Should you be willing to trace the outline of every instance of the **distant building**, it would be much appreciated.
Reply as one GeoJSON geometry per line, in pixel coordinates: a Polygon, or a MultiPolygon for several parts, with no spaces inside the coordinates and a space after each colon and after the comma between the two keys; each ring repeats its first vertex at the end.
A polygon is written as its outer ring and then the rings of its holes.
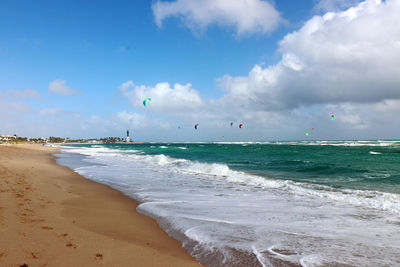
{"type": "Polygon", "coordinates": [[[127,133],[126,141],[127,143],[131,142],[131,140],[129,136],[129,130],[128,128],[127,133]]]}
{"type": "Polygon", "coordinates": [[[0,140],[5,141],[15,140],[17,138],[14,134],[14,136],[8,135],[0,135],[0,140]]]}

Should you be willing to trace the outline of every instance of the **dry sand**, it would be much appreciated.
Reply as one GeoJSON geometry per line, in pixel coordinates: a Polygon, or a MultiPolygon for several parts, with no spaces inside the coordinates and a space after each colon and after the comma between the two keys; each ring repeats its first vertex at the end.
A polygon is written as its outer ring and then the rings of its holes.
{"type": "Polygon", "coordinates": [[[52,154],[56,152],[55,148],[45,147],[38,145],[0,145],[0,266],[64,266],[201,266],[182,248],[180,243],[167,235],[153,219],[136,212],[137,202],[108,187],[86,179],[67,168],[57,165],[52,154]]]}

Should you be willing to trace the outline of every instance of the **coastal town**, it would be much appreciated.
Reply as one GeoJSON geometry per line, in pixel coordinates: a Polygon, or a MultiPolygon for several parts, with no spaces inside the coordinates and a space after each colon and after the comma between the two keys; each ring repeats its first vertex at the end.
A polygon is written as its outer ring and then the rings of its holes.
{"type": "Polygon", "coordinates": [[[68,137],[64,138],[65,137],[56,137],[52,136],[48,137],[43,137],[35,138],[18,136],[17,134],[10,135],[6,135],[0,134],[0,143],[16,144],[21,143],[41,144],[54,143],[91,143],[95,144],[112,143],[128,143],[133,142],[129,136],[129,129],[127,132],[127,137],[123,138],[119,137],[112,137],[94,138],[90,138],[72,139],[68,137]]]}

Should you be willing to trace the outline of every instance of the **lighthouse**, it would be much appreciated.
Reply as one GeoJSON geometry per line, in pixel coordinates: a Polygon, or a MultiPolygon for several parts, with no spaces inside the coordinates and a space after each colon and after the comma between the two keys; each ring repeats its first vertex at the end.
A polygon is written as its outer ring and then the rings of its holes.
{"type": "Polygon", "coordinates": [[[131,142],[131,140],[129,136],[129,130],[128,128],[127,133],[126,141],[127,143],[131,142]]]}

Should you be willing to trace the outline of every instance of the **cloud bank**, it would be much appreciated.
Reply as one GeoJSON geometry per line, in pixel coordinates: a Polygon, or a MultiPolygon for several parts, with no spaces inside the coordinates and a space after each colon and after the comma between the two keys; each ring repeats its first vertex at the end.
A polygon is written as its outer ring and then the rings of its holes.
{"type": "Polygon", "coordinates": [[[155,2],[152,6],[156,24],[161,27],[164,20],[170,17],[177,17],[181,19],[186,26],[195,32],[204,30],[211,25],[217,25],[225,27],[231,27],[235,29],[237,35],[257,33],[268,33],[274,30],[283,21],[279,13],[269,2],[260,0],[237,0],[233,1],[219,0],[177,0],[172,2],[160,1],[155,2]]]}
{"type": "Polygon", "coordinates": [[[307,22],[301,29],[285,36],[279,44],[279,50],[282,55],[280,63],[263,68],[256,64],[248,75],[243,77],[232,77],[228,75],[220,79],[221,88],[227,91],[225,98],[233,99],[258,110],[281,110],[330,103],[375,103],[390,99],[400,99],[400,69],[398,65],[400,58],[400,30],[397,26],[400,22],[400,1],[394,0],[385,1],[369,0],[342,12],[328,13],[323,16],[315,16],[307,22]]]}
{"type": "MultiPolygon", "coordinates": [[[[269,137],[276,128],[281,130],[274,133],[284,138],[301,134],[305,127],[315,127],[325,130],[324,138],[345,138],[354,134],[354,138],[371,136],[384,126],[387,132],[400,128],[393,126],[393,121],[399,121],[395,113],[399,111],[400,95],[400,69],[397,64],[400,60],[400,23],[400,1],[396,0],[379,1],[375,0],[367,0],[344,11],[329,12],[321,16],[314,16],[298,30],[286,35],[279,43],[279,51],[281,58],[278,63],[264,67],[256,64],[246,76],[235,76],[227,75],[217,79],[220,88],[225,94],[219,99],[205,99],[189,84],[184,86],[177,84],[172,89],[168,83],[158,83],[155,87],[143,86],[135,86],[131,80],[120,87],[129,86],[130,90],[122,91],[136,107],[144,97],[151,97],[154,105],[150,109],[187,121],[208,123],[211,127],[225,125],[228,121],[245,122],[247,128],[257,131],[259,137],[262,131],[270,131],[269,137]],[[332,122],[329,117],[333,112],[337,118],[332,122]],[[336,135],[332,133],[333,128],[342,133],[336,135]]],[[[171,3],[174,11],[181,1],[171,3]]],[[[160,22],[167,15],[162,15],[160,22]]]]}

